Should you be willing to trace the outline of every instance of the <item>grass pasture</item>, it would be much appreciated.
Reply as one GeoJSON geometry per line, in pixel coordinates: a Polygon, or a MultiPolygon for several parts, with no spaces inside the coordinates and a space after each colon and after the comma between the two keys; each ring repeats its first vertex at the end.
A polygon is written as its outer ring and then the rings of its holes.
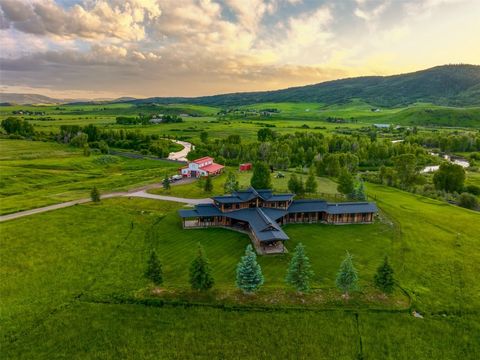
{"type": "MultiPolygon", "coordinates": [[[[210,197],[216,195],[222,195],[225,193],[224,188],[224,184],[227,177],[227,172],[230,171],[234,172],[237,177],[240,188],[247,188],[250,186],[250,182],[252,175],[252,171],[241,172],[232,167],[220,175],[212,178],[213,190],[211,193],[206,193],[202,187],[202,183],[196,182],[187,184],[180,186],[175,186],[167,190],[161,188],[149,190],[150,193],[192,198],[201,198],[210,197]]],[[[326,195],[333,197],[337,194],[337,184],[328,178],[324,177],[317,177],[318,189],[317,188],[319,194],[326,195]]],[[[288,187],[288,181],[290,177],[290,172],[281,171],[286,176],[283,178],[276,178],[272,173],[272,188],[277,192],[289,192],[288,187]]],[[[305,182],[308,175],[306,174],[296,174],[305,182]]]]}
{"type": "MultiPolygon", "coordinates": [[[[361,292],[355,295],[350,304],[330,302],[325,308],[289,309],[275,303],[268,305],[269,311],[250,309],[248,304],[239,309],[223,310],[208,306],[174,307],[155,301],[148,306],[141,299],[149,300],[148,283],[143,276],[144,266],[150,249],[155,248],[163,264],[166,291],[175,291],[188,288],[188,264],[194,255],[196,243],[201,241],[211,261],[216,282],[215,294],[233,291],[235,266],[249,240],[245,235],[222,229],[182,230],[176,212],[182,205],[158,201],[121,198],[107,200],[98,205],[86,204],[7,222],[0,224],[2,236],[0,273],[2,351],[9,358],[208,358],[245,358],[392,359],[476,359],[480,351],[479,287],[475,277],[480,258],[477,213],[389,188],[368,184],[368,192],[375,195],[386,219],[371,226],[290,225],[284,228],[291,238],[288,249],[302,240],[315,269],[314,289],[324,295],[334,290],[334,277],[345,250],[352,252],[361,280],[361,292]],[[414,308],[424,314],[424,319],[413,318],[400,303],[395,311],[388,308],[373,311],[369,305],[354,300],[362,294],[369,296],[371,279],[384,254],[389,254],[400,284],[412,296],[414,308]],[[117,299],[130,299],[128,303],[120,304],[117,299]]],[[[258,297],[268,299],[284,287],[283,280],[288,260],[287,256],[259,257],[266,282],[258,297]]]]}
{"type": "Polygon", "coordinates": [[[166,172],[175,173],[179,165],[171,162],[123,158],[118,156],[102,155],[93,155],[86,158],[80,150],[62,144],[0,139],[0,195],[2,199],[0,203],[0,214],[4,214],[49,205],[55,203],[88,197],[91,189],[95,186],[101,191],[116,191],[125,190],[155,182],[160,182],[164,177],[166,172]]]}

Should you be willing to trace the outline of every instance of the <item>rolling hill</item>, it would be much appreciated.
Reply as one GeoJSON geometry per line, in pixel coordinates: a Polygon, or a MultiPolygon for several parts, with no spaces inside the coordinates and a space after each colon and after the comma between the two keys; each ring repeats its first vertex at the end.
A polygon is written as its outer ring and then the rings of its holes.
{"type": "Polygon", "coordinates": [[[386,107],[404,106],[418,102],[430,103],[438,105],[459,106],[471,106],[480,105],[480,65],[445,65],[411,73],[389,76],[367,76],[330,81],[317,84],[271,91],[236,93],[192,98],[172,97],[166,98],[156,97],[129,101],[133,103],[184,103],[217,106],[235,106],[258,103],[277,102],[311,102],[327,104],[339,104],[346,103],[354,99],[359,99],[372,105],[386,107]]]}

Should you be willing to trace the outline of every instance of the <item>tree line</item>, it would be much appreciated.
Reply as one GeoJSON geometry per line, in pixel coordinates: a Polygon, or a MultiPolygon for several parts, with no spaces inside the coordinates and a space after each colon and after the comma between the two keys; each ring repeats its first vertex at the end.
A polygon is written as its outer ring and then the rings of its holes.
{"type": "MultiPolygon", "coordinates": [[[[257,261],[256,254],[252,247],[249,243],[236,268],[236,276],[235,285],[245,294],[253,294],[261,288],[265,281],[260,264],[257,261]]],[[[292,287],[299,293],[308,293],[311,289],[311,281],[314,275],[309,258],[302,243],[299,243],[296,247],[287,267],[285,279],[286,284],[292,287]]],[[[192,290],[209,291],[215,284],[209,260],[202,246],[198,244],[197,253],[190,265],[189,272],[189,282],[192,290]]],[[[339,267],[335,282],[336,286],[343,294],[344,299],[348,299],[351,292],[357,290],[359,278],[358,272],[353,263],[353,256],[347,252],[339,267]]],[[[392,294],[396,283],[393,270],[386,256],[378,268],[372,280],[375,287],[385,294],[392,294]]],[[[164,276],[161,263],[156,252],[152,249],[145,272],[145,277],[151,281],[154,285],[159,286],[164,283],[164,276]]]]}

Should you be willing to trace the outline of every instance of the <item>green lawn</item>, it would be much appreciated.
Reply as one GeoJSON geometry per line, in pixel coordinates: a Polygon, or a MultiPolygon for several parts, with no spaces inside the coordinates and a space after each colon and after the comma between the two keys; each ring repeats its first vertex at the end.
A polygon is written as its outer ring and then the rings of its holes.
{"type": "MultiPolygon", "coordinates": [[[[182,230],[176,212],[182,205],[151,200],[129,199],[110,199],[98,205],[86,204],[7,222],[0,224],[2,237],[0,274],[2,350],[11,358],[47,357],[53,353],[60,357],[132,358],[136,357],[185,358],[202,357],[209,353],[219,357],[242,353],[242,358],[266,358],[273,352],[282,358],[295,351],[294,343],[304,344],[304,358],[354,358],[360,351],[359,342],[361,338],[363,355],[371,359],[451,358],[474,359],[479,351],[480,322],[476,312],[480,304],[480,293],[476,275],[480,260],[479,217],[477,213],[386,187],[368,184],[368,192],[376,198],[387,220],[364,226],[290,225],[284,228],[291,239],[287,246],[290,250],[300,241],[305,244],[315,272],[313,286],[316,296],[331,297],[331,301],[318,301],[314,307],[329,311],[312,312],[295,310],[266,313],[252,311],[228,312],[206,308],[175,308],[134,304],[117,305],[119,299],[135,302],[151,298],[148,283],[142,275],[150,249],[155,248],[163,264],[167,299],[184,298],[188,282],[188,265],[194,255],[197,241],[203,245],[211,261],[216,284],[212,297],[201,297],[196,301],[235,304],[234,275],[235,266],[249,241],[245,235],[223,229],[182,230]],[[371,289],[371,277],[385,254],[390,256],[400,284],[412,295],[414,308],[425,314],[425,319],[416,319],[402,310],[406,305],[400,294],[395,295],[395,302],[381,306],[371,289]],[[334,276],[346,249],[352,253],[360,275],[360,290],[348,304],[335,299],[334,276]],[[385,311],[371,312],[369,302],[385,311]],[[359,312],[358,323],[354,313],[342,312],[347,309],[359,312]],[[401,312],[388,312],[392,306],[401,312]],[[279,337],[268,336],[273,330],[279,337]],[[222,301],[222,292],[228,296],[222,301]]],[[[289,255],[258,258],[267,281],[258,296],[264,304],[278,309],[278,292],[284,288],[284,277],[289,255]]],[[[246,306],[255,299],[238,300],[246,306]]]]}
{"type": "Polygon", "coordinates": [[[179,164],[163,161],[131,159],[116,156],[104,155],[93,155],[85,158],[80,150],[62,144],[0,139],[0,194],[2,198],[0,202],[0,214],[4,214],[34,208],[65,201],[88,197],[91,189],[94,185],[102,192],[121,190],[126,190],[143,185],[161,181],[164,177],[166,172],[172,174],[176,172],[179,164]]]}
{"type": "MultiPolygon", "coordinates": [[[[212,178],[213,187],[213,191],[210,193],[205,192],[202,187],[203,181],[172,187],[168,190],[160,189],[153,189],[148,192],[157,194],[168,195],[192,198],[201,198],[210,197],[216,195],[224,195],[224,184],[227,177],[227,172],[230,171],[234,172],[239,182],[240,188],[244,189],[249,187],[252,175],[252,171],[241,172],[234,168],[227,168],[223,174],[212,178]]],[[[318,193],[316,194],[309,195],[309,197],[319,197],[323,196],[334,197],[337,193],[337,184],[328,178],[322,177],[317,177],[318,189],[317,188],[318,193]]],[[[281,171],[286,176],[283,178],[276,178],[274,174],[272,174],[272,188],[277,192],[289,192],[288,187],[288,181],[292,172],[281,171]]],[[[308,175],[306,174],[298,175],[305,182],[308,175]]]]}

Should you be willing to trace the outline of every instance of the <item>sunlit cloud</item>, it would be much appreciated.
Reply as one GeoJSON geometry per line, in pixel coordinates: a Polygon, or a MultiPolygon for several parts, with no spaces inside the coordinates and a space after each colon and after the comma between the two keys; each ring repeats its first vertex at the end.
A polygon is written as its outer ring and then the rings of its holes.
{"type": "Polygon", "coordinates": [[[80,0],[73,2],[46,0],[0,0],[1,66],[2,90],[37,89],[45,93],[67,97],[71,94],[99,94],[145,96],[192,96],[234,91],[264,90],[307,84],[349,76],[376,74],[393,74],[453,62],[480,63],[480,49],[475,44],[480,36],[480,28],[475,15],[480,13],[480,2],[475,0],[352,0],[346,1],[272,0],[80,0]]]}

